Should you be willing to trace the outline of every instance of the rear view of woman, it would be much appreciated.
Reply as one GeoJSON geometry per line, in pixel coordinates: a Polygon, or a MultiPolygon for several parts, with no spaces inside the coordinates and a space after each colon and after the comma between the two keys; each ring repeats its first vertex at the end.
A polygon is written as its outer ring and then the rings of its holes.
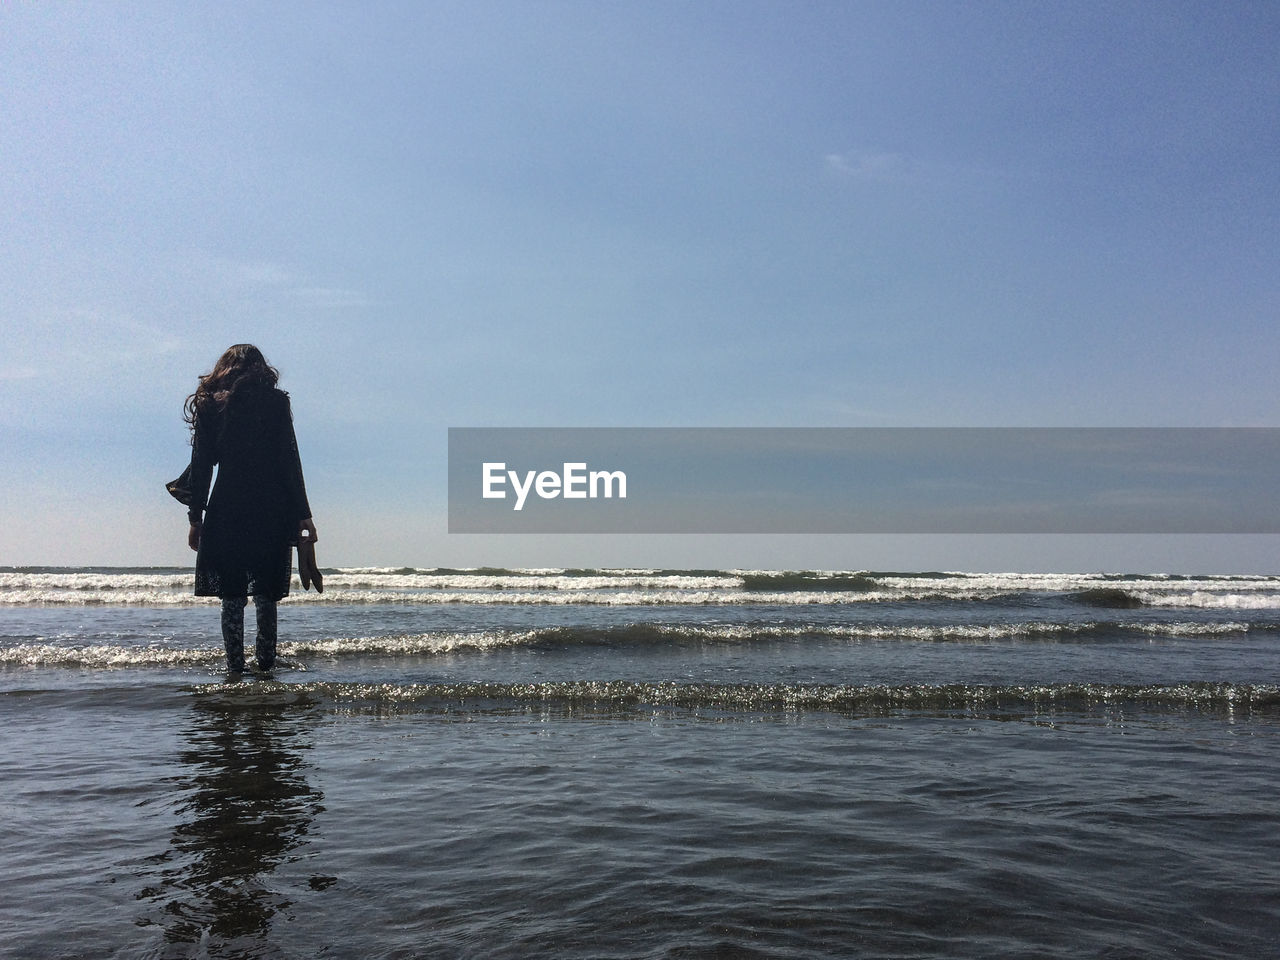
{"type": "Polygon", "coordinates": [[[278,374],[254,345],[240,343],[228,349],[185,402],[185,418],[192,427],[191,488],[189,544],[196,553],[195,595],[222,598],[221,622],[229,671],[240,674],[245,669],[243,632],[244,611],[249,595],[254,597],[257,623],[256,653],[259,670],[271,669],[276,657],[276,602],[288,594],[292,572],[292,549],[304,531],[313,543],[317,532],[311,518],[287,393],[277,388],[278,374]],[[209,489],[215,463],[219,469],[211,495],[209,489]]]}

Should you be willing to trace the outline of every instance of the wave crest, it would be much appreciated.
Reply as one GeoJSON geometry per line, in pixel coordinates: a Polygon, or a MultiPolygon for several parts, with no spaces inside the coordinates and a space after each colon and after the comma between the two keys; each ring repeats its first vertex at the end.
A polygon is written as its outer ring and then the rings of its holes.
{"type": "MultiPolygon", "coordinates": [[[[1038,685],[927,685],[875,686],[595,681],[516,683],[473,683],[372,684],[325,682],[291,684],[270,681],[252,685],[251,695],[307,696],[330,702],[336,709],[359,710],[406,709],[445,713],[486,713],[553,709],[568,714],[590,709],[627,713],[649,709],[676,709],[729,712],[801,712],[818,711],[860,714],[926,710],[1001,713],[1068,711],[1131,707],[1155,710],[1202,710],[1229,713],[1280,708],[1280,687],[1272,684],[1240,684],[1197,682],[1168,685],[1056,684],[1038,685]]],[[[200,695],[234,696],[246,686],[238,684],[210,684],[192,689],[200,695]]]]}

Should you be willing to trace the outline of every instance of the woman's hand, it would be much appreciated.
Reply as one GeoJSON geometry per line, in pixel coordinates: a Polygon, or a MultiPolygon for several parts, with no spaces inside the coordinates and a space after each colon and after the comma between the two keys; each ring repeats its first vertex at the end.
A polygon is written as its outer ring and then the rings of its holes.
{"type": "Polygon", "coordinates": [[[313,544],[318,541],[318,535],[312,518],[308,517],[300,521],[299,528],[299,536],[305,533],[309,541],[313,544]]]}
{"type": "Polygon", "coordinates": [[[202,523],[194,521],[190,523],[188,537],[188,544],[193,551],[198,551],[201,537],[202,523]]]}

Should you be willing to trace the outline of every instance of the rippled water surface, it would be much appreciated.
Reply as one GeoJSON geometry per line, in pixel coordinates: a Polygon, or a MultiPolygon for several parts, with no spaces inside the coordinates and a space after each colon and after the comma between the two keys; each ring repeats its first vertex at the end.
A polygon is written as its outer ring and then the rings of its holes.
{"type": "Polygon", "coordinates": [[[1280,686],[1280,583],[1272,578],[1048,578],[1025,575],[772,575],[765,573],[332,571],[326,595],[283,604],[284,663],[270,676],[229,681],[221,669],[216,608],[180,597],[181,571],[9,571],[0,578],[0,747],[6,841],[0,851],[0,955],[19,957],[1228,957],[1273,955],[1280,932],[1280,686]]]}

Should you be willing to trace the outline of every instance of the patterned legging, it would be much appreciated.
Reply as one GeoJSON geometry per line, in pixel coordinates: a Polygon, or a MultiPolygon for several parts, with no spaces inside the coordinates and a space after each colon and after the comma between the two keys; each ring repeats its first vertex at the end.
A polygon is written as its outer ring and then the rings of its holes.
{"type": "MultiPolygon", "coordinates": [[[[244,609],[247,603],[247,597],[234,597],[222,599],[221,622],[228,667],[231,672],[243,672],[245,668],[244,651],[244,609]]],[[[273,666],[276,658],[277,632],[277,602],[264,595],[254,595],[257,626],[256,649],[257,662],[260,669],[267,670],[273,666]]]]}

